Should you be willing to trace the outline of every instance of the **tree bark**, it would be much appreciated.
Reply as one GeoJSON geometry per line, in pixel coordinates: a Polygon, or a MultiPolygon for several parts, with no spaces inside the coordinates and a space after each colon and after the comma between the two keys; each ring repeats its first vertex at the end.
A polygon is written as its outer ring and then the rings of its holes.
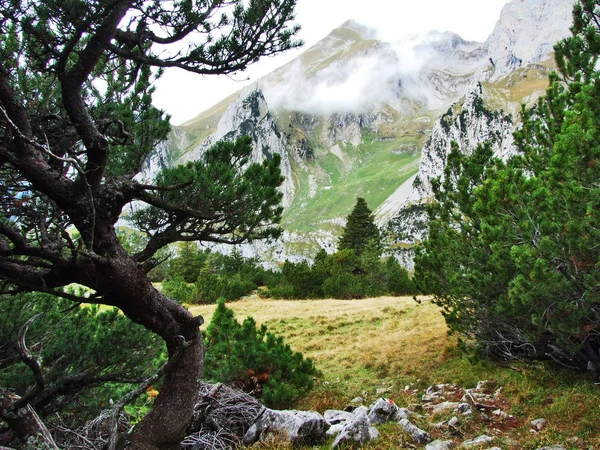
{"type": "Polygon", "coordinates": [[[112,225],[96,227],[97,242],[102,243],[102,248],[96,248],[96,252],[106,257],[106,264],[96,263],[92,274],[97,291],[104,295],[104,303],[119,307],[126,316],[161,336],[165,340],[170,358],[179,349],[176,361],[166,375],[162,386],[151,410],[134,429],[129,436],[126,448],[134,450],[161,450],[178,449],[192,416],[200,387],[204,353],[201,333],[199,327],[204,320],[199,317],[195,317],[184,307],[158,291],[152,284],[139,264],[123,250],[112,225]],[[183,341],[189,345],[182,346],[183,341]]]}
{"type": "Polygon", "coordinates": [[[29,404],[23,407],[15,410],[14,405],[20,400],[19,396],[5,389],[0,389],[0,418],[5,421],[16,434],[24,440],[31,436],[35,437],[51,449],[59,450],[46,426],[29,404]]]}
{"type": "MultiPolygon", "coordinates": [[[[173,356],[178,347],[184,342],[192,344],[181,349],[176,361],[166,376],[151,410],[135,428],[130,436],[127,448],[135,450],[168,449],[178,449],[192,416],[199,390],[203,365],[203,344],[198,322],[185,308],[169,299],[154,288],[140,269],[137,268],[135,275],[129,272],[129,276],[147,284],[146,288],[135,296],[128,297],[122,296],[115,303],[127,316],[159,334],[167,344],[169,356],[173,356]]],[[[130,288],[138,284],[133,282],[130,288]]]]}
{"type": "Polygon", "coordinates": [[[179,449],[192,416],[200,387],[200,373],[202,369],[203,358],[202,341],[199,332],[193,345],[184,349],[180,359],[168,374],[152,409],[136,427],[130,437],[130,441],[126,448],[133,450],[175,450],[179,449]]]}

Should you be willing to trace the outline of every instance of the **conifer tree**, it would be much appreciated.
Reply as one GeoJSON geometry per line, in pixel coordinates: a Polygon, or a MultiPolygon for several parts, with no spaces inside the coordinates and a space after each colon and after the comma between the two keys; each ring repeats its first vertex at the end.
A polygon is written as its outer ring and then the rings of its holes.
{"type": "Polygon", "coordinates": [[[523,111],[523,126],[515,135],[520,154],[506,162],[493,159],[489,146],[480,147],[469,159],[455,149],[449,157],[444,180],[434,185],[437,203],[430,206],[430,234],[416,259],[417,274],[422,287],[442,306],[450,328],[477,343],[486,352],[504,358],[520,357],[551,358],[562,364],[596,371],[600,371],[600,262],[598,248],[600,240],[600,129],[600,72],[597,67],[600,54],[600,2],[585,0],[574,7],[573,35],[555,46],[559,74],[552,74],[546,95],[533,109],[523,111]]]}
{"type": "MultiPolygon", "coordinates": [[[[230,143],[217,143],[202,160],[165,170],[147,185],[136,178],[149,154],[168,137],[169,119],[152,105],[153,83],[165,68],[177,68],[201,75],[234,73],[265,56],[275,54],[300,44],[292,39],[299,28],[291,24],[296,0],[231,0],[201,1],[86,0],[0,1],[0,293],[41,292],[74,301],[116,306],[129,318],[160,336],[166,344],[170,359],[162,388],[152,408],[127,437],[130,450],[178,449],[192,416],[201,378],[204,352],[199,326],[204,321],[154,288],[146,274],[157,264],[160,250],[177,241],[209,241],[232,244],[278,235],[281,214],[279,185],[282,181],[277,154],[263,164],[248,164],[252,148],[249,137],[230,143]],[[133,202],[148,206],[133,216],[134,225],[150,238],[141,250],[130,256],[119,240],[115,226],[126,204],[133,202]],[[68,292],[63,288],[75,282],[93,291],[86,299],[68,292]]],[[[12,430],[17,434],[30,433],[26,426],[12,430]]],[[[8,410],[1,408],[0,419],[8,410]]]]}
{"type": "Polygon", "coordinates": [[[372,212],[369,208],[364,198],[357,198],[356,204],[347,219],[347,223],[339,242],[338,250],[352,249],[359,257],[363,252],[371,240],[381,253],[381,238],[379,230],[375,224],[372,212]]]}

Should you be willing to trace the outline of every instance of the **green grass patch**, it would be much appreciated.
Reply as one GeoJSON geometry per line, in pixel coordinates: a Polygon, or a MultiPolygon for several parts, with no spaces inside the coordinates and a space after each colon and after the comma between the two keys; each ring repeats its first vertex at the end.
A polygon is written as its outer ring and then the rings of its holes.
{"type": "Polygon", "coordinates": [[[283,225],[285,229],[305,232],[320,228],[320,223],[347,216],[352,209],[358,196],[366,199],[371,209],[375,209],[392,194],[394,190],[417,171],[420,156],[420,152],[403,152],[398,150],[406,147],[415,148],[419,142],[412,136],[391,140],[379,140],[369,134],[358,148],[348,145],[340,146],[344,156],[344,161],[329,152],[320,151],[316,160],[311,163],[310,173],[322,172],[328,180],[314,185],[311,193],[307,172],[300,176],[299,187],[294,203],[284,212],[283,225]]]}

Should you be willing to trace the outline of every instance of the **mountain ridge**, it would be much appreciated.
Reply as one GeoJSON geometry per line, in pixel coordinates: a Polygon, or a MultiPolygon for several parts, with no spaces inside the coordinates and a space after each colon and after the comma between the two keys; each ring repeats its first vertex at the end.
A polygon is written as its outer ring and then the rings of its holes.
{"type": "MultiPolygon", "coordinates": [[[[254,147],[252,162],[258,162],[274,153],[282,154],[282,171],[286,178],[283,188],[285,210],[282,224],[286,234],[280,243],[254,245],[256,254],[269,254],[277,261],[287,258],[308,259],[322,246],[333,252],[336,239],[357,196],[365,197],[376,212],[379,224],[386,229],[403,214],[410,219],[412,211],[430,195],[428,180],[439,173],[444,154],[433,157],[427,143],[436,135],[445,142],[439,131],[469,135],[471,143],[480,142],[486,135],[484,122],[473,111],[474,101],[515,114],[522,100],[531,105],[546,88],[551,46],[569,32],[564,17],[572,5],[570,0],[514,0],[506,5],[493,32],[484,43],[469,42],[452,32],[430,32],[391,43],[377,40],[375,32],[354,21],[347,21],[294,60],[241,91],[227,98],[174,130],[172,140],[162,152],[170,152],[171,157],[154,158],[167,164],[180,163],[201,157],[208,146],[220,139],[232,139],[246,132],[253,137],[254,147]],[[466,119],[463,131],[444,127],[441,121],[464,109],[466,119]],[[544,29],[537,41],[523,28],[544,29]],[[519,42],[523,36],[530,40],[525,43],[519,42]]],[[[396,247],[411,246],[422,236],[418,233],[410,238],[392,240],[396,247]]]]}

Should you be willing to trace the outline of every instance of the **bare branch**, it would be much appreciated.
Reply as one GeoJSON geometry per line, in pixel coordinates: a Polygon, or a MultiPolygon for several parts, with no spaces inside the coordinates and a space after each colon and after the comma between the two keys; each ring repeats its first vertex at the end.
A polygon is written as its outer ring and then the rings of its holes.
{"type": "Polygon", "coordinates": [[[44,388],[44,381],[39,363],[35,357],[30,352],[27,348],[25,340],[25,336],[31,324],[38,318],[40,314],[36,314],[29,319],[20,329],[18,333],[18,337],[17,348],[22,361],[30,368],[33,374],[35,382],[35,385],[28,390],[27,393],[14,403],[13,407],[17,410],[30,403],[33,398],[34,398],[42,392],[44,388]]]}
{"type": "Polygon", "coordinates": [[[13,431],[26,440],[27,436],[37,436],[49,449],[56,450],[60,450],[56,444],[52,436],[43,422],[39,417],[32,407],[28,404],[21,408],[18,414],[5,414],[6,412],[14,410],[13,405],[20,400],[19,396],[5,389],[0,388],[0,418],[6,422],[13,431]]]}
{"type": "Polygon", "coordinates": [[[189,186],[193,184],[193,180],[190,181],[173,185],[168,186],[144,185],[139,184],[135,186],[138,189],[158,191],[170,191],[179,190],[189,186]]]}

